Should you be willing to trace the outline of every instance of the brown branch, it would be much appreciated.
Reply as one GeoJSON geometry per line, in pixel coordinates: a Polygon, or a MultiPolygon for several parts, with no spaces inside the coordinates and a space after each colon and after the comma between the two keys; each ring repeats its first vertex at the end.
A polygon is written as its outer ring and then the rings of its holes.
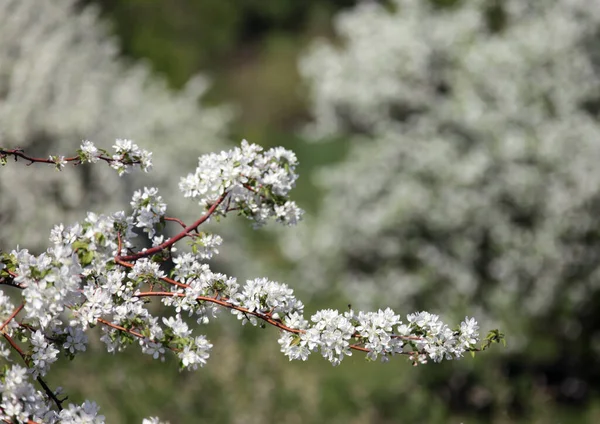
{"type": "Polygon", "coordinates": [[[40,376],[39,377],[38,375],[37,380],[40,384],[46,393],[53,401],[57,406],[58,410],[60,411],[63,409],[62,404],[67,398],[65,398],[61,400],[57,398],[55,394],[40,376]]]}
{"type": "Polygon", "coordinates": [[[170,221],[178,223],[181,227],[185,229],[186,227],[185,223],[181,220],[177,218],[171,217],[164,217],[165,222],[166,221],[170,221]]]}
{"type": "Polygon", "coordinates": [[[29,365],[29,361],[27,356],[22,350],[10,336],[4,332],[2,334],[4,338],[8,341],[12,348],[16,350],[19,354],[26,364],[28,367],[29,365]]]}
{"type": "MultiPolygon", "coordinates": [[[[36,380],[38,381],[47,395],[56,405],[59,411],[63,409],[62,404],[66,398],[62,400],[58,399],[54,393],[39,375],[36,380]]],[[[22,350],[10,336],[4,332],[2,334],[12,347],[17,351],[28,368],[31,366],[31,360],[29,356],[22,351],[22,350]]]]}
{"type": "Polygon", "coordinates": [[[23,309],[24,305],[25,304],[21,304],[20,306],[15,309],[12,313],[4,322],[0,327],[0,332],[4,330],[4,329],[13,318],[23,309]]]}
{"type": "MultiPolygon", "coordinates": [[[[0,158],[5,158],[8,156],[13,156],[16,163],[19,157],[30,162],[26,165],[29,166],[35,163],[43,163],[56,165],[57,162],[55,160],[47,158],[38,158],[27,155],[24,152],[24,150],[18,148],[16,149],[0,149],[0,158]]],[[[141,162],[137,160],[129,160],[125,163],[122,159],[120,160],[116,160],[109,156],[100,155],[95,157],[108,163],[121,162],[125,164],[131,165],[136,164],[140,164],[141,162]]],[[[81,159],[78,155],[73,157],[65,157],[63,160],[66,162],[72,162],[74,166],[82,164],[81,159]]]]}
{"type": "MultiPolygon", "coordinates": [[[[248,190],[256,194],[259,194],[254,187],[247,183],[243,184],[243,186],[248,190]]],[[[258,187],[259,189],[263,186],[259,185],[258,187]]],[[[261,195],[261,197],[265,197],[263,196],[261,195]]]]}
{"type": "Polygon", "coordinates": [[[182,231],[159,245],[141,252],[125,256],[116,256],[114,261],[124,266],[129,266],[128,261],[134,261],[143,257],[147,257],[160,252],[163,250],[168,248],[188,235],[192,231],[209,219],[210,217],[224,200],[227,197],[228,193],[226,192],[217,199],[211,206],[204,215],[203,215],[196,221],[187,227],[182,231]]]}
{"type": "Polygon", "coordinates": [[[26,288],[26,286],[22,284],[16,283],[15,283],[13,278],[1,277],[0,278],[0,285],[6,285],[12,287],[14,287],[22,290],[26,288]]]}
{"type": "MultiPolygon", "coordinates": [[[[22,149],[10,149],[6,150],[4,149],[0,149],[0,158],[3,158],[7,156],[14,156],[15,162],[20,158],[30,161],[28,166],[34,163],[39,163],[56,164],[56,161],[46,158],[37,158],[26,155],[22,149]]],[[[70,157],[63,159],[67,162],[80,162],[80,157],[70,157]]]]}
{"type": "MultiPolygon", "coordinates": [[[[125,332],[134,336],[141,339],[145,339],[147,337],[142,334],[134,330],[128,329],[126,328],[110,322],[101,318],[98,318],[97,321],[99,323],[115,329],[121,331],[125,332]]],[[[167,348],[176,353],[180,351],[181,350],[168,346],[166,346],[167,348]]]]}
{"type": "MultiPolygon", "coordinates": [[[[233,304],[227,301],[227,299],[220,299],[213,297],[199,296],[195,300],[214,303],[229,309],[236,310],[245,314],[254,316],[273,326],[285,331],[295,334],[301,334],[305,333],[305,330],[291,328],[285,325],[281,322],[272,318],[269,314],[265,314],[247,309],[233,304]]],[[[137,297],[185,297],[186,295],[182,293],[166,292],[142,292],[135,295],[137,297]]],[[[348,347],[351,349],[368,353],[370,349],[364,347],[359,344],[352,344],[348,347]]],[[[412,340],[421,340],[421,338],[414,336],[402,336],[394,335],[393,338],[404,338],[412,340]]],[[[411,354],[415,352],[395,352],[401,354],[411,354]]],[[[361,336],[357,334],[352,337],[361,336]]]]}
{"type": "Polygon", "coordinates": [[[110,322],[99,317],[96,321],[102,324],[120,331],[128,333],[135,336],[139,338],[145,338],[145,336],[140,333],[135,331],[118,325],[110,322]]]}
{"type": "Polygon", "coordinates": [[[14,280],[17,276],[17,274],[11,271],[6,269],[7,270],[3,270],[9,275],[7,276],[0,277],[0,284],[3,284],[22,289],[26,288],[26,285],[18,283],[17,284],[14,280]]]}

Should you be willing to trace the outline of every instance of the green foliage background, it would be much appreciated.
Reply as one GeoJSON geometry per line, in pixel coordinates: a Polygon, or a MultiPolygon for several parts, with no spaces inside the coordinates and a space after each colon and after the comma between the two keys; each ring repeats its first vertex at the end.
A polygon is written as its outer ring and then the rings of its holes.
{"type": "MultiPolygon", "coordinates": [[[[217,323],[209,325],[208,334],[215,348],[207,367],[194,373],[178,373],[175,361],[161,363],[146,357],[135,348],[112,357],[102,353],[100,342],[91,343],[91,351],[70,363],[64,362],[52,372],[47,381],[62,384],[72,400],[95,399],[109,422],[134,422],[151,415],[175,422],[248,423],[338,423],[396,423],[401,422],[464,423],[561,423],[600,422],[600,403],[595,388],[589,388],[579,402],[566,401],[547,378],[553,374],[533,369],[529,358],[503,352],[499,347],[474,359],[415,368],[401,358],[388,364],[368,363],[358,353],[335,368],[315,355],[306,363],[290,362],[279,352],[275,329],[262,329],[217,323]]],[[[157,73],[164,75],[176,90],[198,71],[209,74],[215,82],[209,97],[215,104],[226,102],[238,106],[238,115],[231,132],[234,142],[242,138],[265,146],[283,145],[296,151],[302,164],[296,198],[304,209],[315,210],[319,197],[310,181],[311,170],[344,157],[345,141],[317,145],[304,143],[296,131],[308,117],[303,89],[296,69],[298,55],[315,36],[331,37],[330,18],[338,10],[356,3],[351,0],[245,0],[85,0],[98,5],[121,41],[124,56],[147,59],[157,73]]],[[[286,269],[265,232],[253,234],[257,257],[266,258],[280,276],[286,269]]],[[[322,306],[343,309],[352,301],[332,292],[327,298],[307,300],[308,314],[322,306]]],[[[560,364],[554,364],[557,346],[539,346],[536,362],[560,374],[560,364]]],[[[593,361],[592,353],[574,351],[572,357],[582,371],[587,361],[593,361]]],[[[501,16],[490,16],[501,24],[501,16]]],[[[439,0],[440,6],[453,3],[439,0]]]]}

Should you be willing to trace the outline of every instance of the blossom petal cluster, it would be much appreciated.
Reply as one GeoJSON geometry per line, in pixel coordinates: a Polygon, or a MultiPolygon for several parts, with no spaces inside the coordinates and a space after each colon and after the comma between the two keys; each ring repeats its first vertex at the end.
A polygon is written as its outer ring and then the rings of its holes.
{"type": "Polygon", "coordinates": [[[309,322],[297,316],[290,316],[290,325],[298,324],[299,331],[296,335],[285,332],[281,333],[279,341],[282,352],[291,359],[306,360],[311,352],[317,351],[334,365],[339,365],[345,356],[351,356],[353,348],[367,352],[367,358],[371,360],[380,359],[385,362],[395,355],[408,355],[413,362],[426,363],[430,359],[435,362],[460,358],[465,352],[474,350],[479,340],[477,322],[472,318],[465,318],[458,329],[452,330],[440,320],[439,316],[425,312],[408,315],[404,324],[401,319],[391,308],[374,312],[355,312],[351,310],[341,313],[335,310],[329,309],[319,311],[312,316],[309,322]]]}
{"type": "Polygon", "coordinates": [[[295,169],[298,162],[294,153],[281,147],[269,149],[265,153],[261,147],[243,140],[240,147],[218,154],[205,155],[200,158],[197,171],[182,179],[179,186],[185,197],[197,198],[200,205],[207,209],[221,198],[225,193],[229,193],[229,197],[219,210],[222,214],[229,210],[235,210],[252,220],[256,226],[262,225],[271,217],[284,224],[295,225],[301,217],[302,212],[295,203],[287,198],[289,191],[294,187],[297,176],[295,169]]]}
{"type": "MultiPolygon", "coordinates": [[[[479,340],[475,320],[468,319],[452,331],[434,315],[425,312],[408,316],[405,324],[391,309],[375,312],[322,310],[305,319],[303,304],[288,285],[263,278],[249,279],[242,285],[233,277],[212,270],[207,260],[216,254],[223,241],[219,235],[199,231],[198,227],[215,215],[241,211],[260,226],[269,216],[286,225],[294,224],[302,213],[288,197],[297,177],[293,170],[297,162],[292,152],[274,148],[263,153],[260,147],[242,141],[241,147],[219,154],[200,157],[198,170],[182,180],[185,195],[199,199],[201,217],[192,226],[166,216],[167,207],[156,188],[146,188],[133,193],[130,212],[118,211],[109,215],[88,213],[84,220],[69,226],[59,224],[51,231],[49,248],[37,256],[22,248],[0,253],[0,319],[3,338],[0,344],[0,356],[14,364],[0,371],[0,420],[59,422],[104,422],[96,404],[88,401],[80,405],[62,405],[57,392],[44,385],[44,393],[35,390],[33,382],[45,379],[52,364],[62,355],[71,359],[87,351],[88,331],[98,326],[106,352],[114,354],[136,345],[142,353],[162,362],[169,354],[177,358],[181,370],[194,370],[207,364],[213,345],[192,323],[202,325],[219,316],[220,311],[229,310],[244,323],[276,327],[280,332],[281,351],[291,359],[306,360],[310,353],[318,352],[335,366],[355,350],[366,352],[369,359],[384,359],[397,354],[406,355],[416,362],[458,358],[466,351],[481,350],[475,345],[479,340]],[[169,236],[165,226],[170,222],[179,226],[180,233],[169,236]],[[175,244],[186,238],[192,251],[177,248],[175,244]],[[163,308],[159,311],[149,306],[153,299],[160,299],[163,308]],[[15,290],[15,300],[4,293],[5,288],[15,290]],[[276,208],[290,208],[283,218],[276,208]],[[16,360],[24,361],[25,367],[15,365],[16,360]],[[292,210],[293,220],[286,214],[292,210]]],[[[137,151],[137,147],[126,141],[115,146],[123,158],[137,151]]],[[[85,144],[82,149],[93,155],[91,144],[85,144]]]]}

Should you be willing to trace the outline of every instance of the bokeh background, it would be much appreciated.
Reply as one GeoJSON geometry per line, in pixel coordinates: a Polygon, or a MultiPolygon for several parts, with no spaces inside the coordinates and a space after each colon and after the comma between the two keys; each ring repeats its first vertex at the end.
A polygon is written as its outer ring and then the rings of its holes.
{"type": "Polygon", "coordinates": [[[53,224],[81,219],[88,210],[99,212],[123,209],[133,189],[150,184],[160,187],[174,216],[194,217],[193,205],[179,200],[175,188],[181,173],[194,168],[198,154],[228,148],[243,138],[266,147],[281,145],[296,151],[301,163],[295,198],[308,214],[299,228],[251,230],[245,222],[228,218],[215,228],[226,239],[215,266],[242,279],[263,275],[290,284],[305,302],[309,314],[322,307],[391,307],[404,313],[426,309],[452,321],[475,315],[484,329],[503,329],[508,342],[472,359],[415,367],[401,358],[386,364],[368,363],[358,354],[334,368],[315,354],[307,363],[288,362],[277,348],[275,329],[243,328],[228,316],[204,328],[215,347],[208,366],[194,373],[178,373],[175,361],[160,364],[135,349],[109,356],[94,339],[87,353],[57,366],[47,380],[64,387],[71,400],[95,399],[109,422],[135,422],[153,414],[171,422],[244,423],[593,423],[600,422],[600,218],[600,2],[596,0],[399,0],[360,2],[349,0],[0,0],[0,144],[41,155],[71,153],[86,138],[108,149],[114,138],[131,138],[154,153],[155,171],[149,176],[131,176],[120,180],[100,166],[54,171],[6,165],[0,180],[0,247],[6,250],[18,245],[40,252],[53,224]]]}

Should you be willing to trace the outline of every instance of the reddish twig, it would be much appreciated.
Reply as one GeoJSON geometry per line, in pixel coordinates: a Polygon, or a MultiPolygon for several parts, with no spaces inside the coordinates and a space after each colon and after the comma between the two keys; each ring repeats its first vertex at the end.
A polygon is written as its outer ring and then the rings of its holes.
{"type": "Polygon", "coordinates": [[[0,332],[4,330],[4,329],[13,318],[23,309],[24,305],[25,304],[21,304],[20,306],[15,309],[12,313],[4,322],[0,327],[0,332]]]}
{"type": "MultiPolygon", "coordinates": [[[[132,335],[138,338],[143,339],[147,338],[147,337],[140,333],[134,330],[126,328],[110,322],[101,318],[98,318],[97,321],[99,323],[115,329],[132,335]]],[[[166,346],[167,348],[176,353],[180,351],[181,350],[168,346],[166,346]]]]}
{"type": "MultiPolygon", "coordinates": [[[[58,399],[54,393],[39,375],[36,379],[43,389],[47,395],[56,405],[59,411],[63,409],[62,404],[66,398],[62,400],[58,399]]],[[[9,343],[14,350],[20,355],[27,367],[31,367],[30,366],[31,361],[29,356],[23,352],[23,351],[9,335],[4,332],[2,334],[9,343]]]]}
{"type": "Polygon", "coordinates": [[[128,266],[131,264],[123,264],[129,261],[134,261],[141,258],[150,256],[170,247],[177,242],[185,237],[210,218],[210,217],[221,204],[227,196],[228,193],[224,193],[207,211],[204,215],[201,216],[198,220],[187,227],[182,231],[176,235],[170,238],[163,243],[150,249],[130,255],[124,256],[115,256],[115,262],[124,266],[128,266]]]}
{"type": "Polygon", "coordinates": [[[164,217],[165,221],[170,221],[178,223],[181,227],[185,229],[186,227],[185,223],[181,220],[177,218],[171,217],[164,217]]]}
{"type": "MultiPolygon", "coordinates": [[[[31,162],[26,165],[29,166],[35,163],[43,163],[56,165],[57,161],[49,158],[38,158],[26,155],[22,149],[0,149],[0,158],[4,158],[8,156],[13,156],[16,162],[20,158],[31,162]]],[[[123,160],[116,160],[109,156],[99,155],[101,156],[95,156],[99,159],[104,161],[108,163],[118,162],[122,162],[128,164],[139,164],[142,162],[135,160],[128,160],[127,162],[123,162],[123,160]]],[[[74,165],[78,165],[82,163],[80,156],[75,156],[73,157],[65,157],[63,160],[66,162],[70,162],[74,165]]]]}
{"type": "Polygon", "coordinates": [[[135,336],[139,338],[145,338],[145,336],[140,333],[133,330],[129,329],[126,328],[110,322],[99,317],[96,321],[104,325],[108,326],[117,330],[125,332],[135,336]]]}
{"type": "Polygon", "coordinates": [[[27,357],[27,356],[22,350],[10,336],[4,332],[2,334],[3,336],[9,343],[14,350],[17,351],[26,364],[28,367],[29,365],[29,361],[27,357]]]}
{"type": "MultiPolygon", "coordinates": [[[[273,326],[285,331],[295,334],[301,334],[305,333],[305,330],[291,328],[285,325],[281,322],[272,318],[269,314],[265,314],[247,309],[233,304],[225,299],[220,299],[213,297],[200,296],[195,299],[198,301],[203,301],[217,304],[226,308],[236,310],[245,314],[254,316],[273,326]]],[[[137,297],[185,297],[186,295],[182,293],[166,292],[142,292],[135,295],[137,297]]],[[[351,349],[368,353],[372,350],[356,344],[352,344],[348,347],[351,349]]],[[[395,338],[404,338],[412,340],[420,340],[420,338],[411,336],[392,336],[395,338]]],[[[401,354],[412,354],[415,352],[401,352],[401,354]]],[[[360,335],[353,335],[353,337],[360,337],[360,335]]]]}

